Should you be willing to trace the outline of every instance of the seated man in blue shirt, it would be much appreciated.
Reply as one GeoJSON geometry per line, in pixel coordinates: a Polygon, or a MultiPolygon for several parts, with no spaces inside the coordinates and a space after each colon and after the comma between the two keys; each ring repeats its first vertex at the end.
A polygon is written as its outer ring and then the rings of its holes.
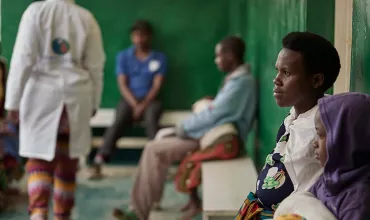
{"type": "Polygon", "coordinates": [[[99,150],[94,162],[95,162],[92,178],[101,178],[101,165],[108,160],[117,142],[121,135],[123,130],[133,122],[144,119],[146,128],[147,135],[150,140],[154,138],[159,128],[159,121],[162,111],[161,102],[157,100],[157,96],[162,85],[166,69],[166,58],[162,53],[151,50],[151,41],[153,31],[151,25],[146,21],[140,20],[135,23],[131,29],[131,38],[133,46],[123,51],[118,53],[116,63],[116,71],[118,84],[122,98],[116,109],[116,116],[115,121],[111,127],[105,132],[103,145],[99,150]]]}

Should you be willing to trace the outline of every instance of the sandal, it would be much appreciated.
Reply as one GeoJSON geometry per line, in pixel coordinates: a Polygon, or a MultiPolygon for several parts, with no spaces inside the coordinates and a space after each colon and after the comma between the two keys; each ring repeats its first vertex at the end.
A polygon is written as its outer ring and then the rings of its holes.
{"type": "Polygon", "coordinates": [[[122,211],[121,209],[115,208],[113,211],[113,217],[114,215],[115,219],[120,220],[139,220],[139,219],[134,211],[122,211]]]}

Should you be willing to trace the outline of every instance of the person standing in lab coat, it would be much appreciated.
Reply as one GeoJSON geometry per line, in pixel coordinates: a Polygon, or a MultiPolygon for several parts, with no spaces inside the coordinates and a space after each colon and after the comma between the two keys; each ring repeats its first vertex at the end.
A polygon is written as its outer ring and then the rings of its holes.
{"type": "Polygon", "coordinates": [[[7,85],[5,107],[8,111],[8,119],[13,122],[19,122],[20,128],[20,155],[28,159],[26,170],[28,174],[28,187],[30,219],[46,220],[49,200],[53,191],[54,213],[54,219],[69,219],[71,210],[74,205],[74,195],[78,158],[87,154],[91,145],[91,133],[89,123],[90,119],[95,113],[100,104],[103,81],[103,70],[105,59],[100,28],[93,15],[87,10],[76,5],[73,0],[47,0],[32,3],[23,14],[14,48],[7,85]]]}

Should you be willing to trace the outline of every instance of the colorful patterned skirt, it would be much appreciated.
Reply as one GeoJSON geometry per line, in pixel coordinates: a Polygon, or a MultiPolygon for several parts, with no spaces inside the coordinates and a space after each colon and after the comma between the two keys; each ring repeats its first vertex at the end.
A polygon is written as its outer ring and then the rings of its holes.
{"type": "Polygon", "coordinates": [[[188,156],[184,158],[179,167],[175,180],[175,184],[178,191],[186,193],[190,193],[194,189],[198,187],[201,183],[201,163],[205,161],[218,160],[226,160],[236,158],[239,154],[240,150],[243,145],[239,137],[234,135],[231,135],[227,137],[222,137],[222,141],[215,145],[211,147],[202,150],[202,149],[191,152],[188,156]]]}
{"type": "Polygon", "coordinates": [[[240,209],[237,216],[236,216],[235,220],[257,220],[272,219],[274,214],[274,212],[265,210],[263,208],[257,197],[253,194],[255,193],[250,192],[240,209]]]}

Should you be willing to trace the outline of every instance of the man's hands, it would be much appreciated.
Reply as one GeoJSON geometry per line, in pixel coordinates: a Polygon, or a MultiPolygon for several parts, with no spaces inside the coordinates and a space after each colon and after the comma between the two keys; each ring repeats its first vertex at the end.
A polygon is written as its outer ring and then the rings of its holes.
{"type": "Polygon", "coordinates": [[[19,122],[19,111],[17,110],[9,110],[7,115],[7,119],[14,124],[18,124],[19,122]]]}
{"type": "Polygon", "coordinates": [[[133,112],[132,116],[134,121],[138,121],[142,116],[144,112],[148,105],[148,103],[144,101],[142,102],[141,102],[133,106],[133,112]]]}

